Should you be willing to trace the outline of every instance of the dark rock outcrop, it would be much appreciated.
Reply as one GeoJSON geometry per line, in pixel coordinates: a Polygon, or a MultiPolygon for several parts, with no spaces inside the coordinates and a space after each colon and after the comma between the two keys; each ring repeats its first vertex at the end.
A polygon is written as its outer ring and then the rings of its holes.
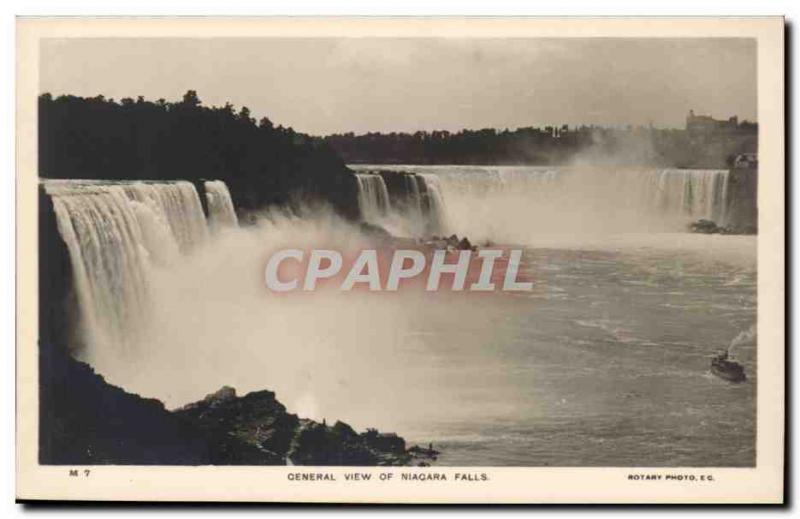
{"type": "Polygon", "coordinates": [[[109,384],[89,366],[71,358],[64,349],[44,342],[40,348],[40,388],[39,459],[41,464],[78,464],[195,465],[213,463],[212,443],[176,418],[157,400],[142,398],[109,384]]]}
{"type": "Polygon", "coordinates": [[[77,322],[78,302],[72,281],[73,277],[70,256],[66,245],[59,233],[52,200],[45,192],[43,186],[39,186],[38,202],[38,257],[39,267],[38,271],[39,337],[43,343],[66,345],[74,351],[81,350],[82,344],[73,323],[77,322]]]}
{"type": "Polygon", "coordinates": [[[730,172],[727,196],[728,201],[726,225],[736,234],[756,234],[758,230],[758,210],[757,206],[758,190],[758,167],[734,167],[730,172]]]}
{"type": "Polygon", "coordinates": [[[329,466],[333,465],[368,466],[378,465],[382,452],[370,448],[363,440],[349,425],[339,422],[332,427],[309,420],[303,420],[295,436],[287,456],[292,463],[298,465],[316,465],[329,466]]]}
{"type": "Polygon", "coordinates": [[[251,392],[243,397],[237,397],[234,390],[228,387],[224,387],[217,392],[209,395],[202,400],[174,411],[176,417],[213,439],[214,443],[231,443],[231,449],[227,449],[228,463],[247,463],[247,459],[251,451],[258,451],[272,464],[283,464],[285,456],[299,423],[297,416],[288,413],[283,405],[275,399],[275,393],[268,391],[251,392]],[[242,445],[248,448],[240,452],[237,448],[242,445]]]}
{"type": "Polygon", "coordinates": [[[301,419],[287,412],[284,406],[277,401],[273,392],[267,391],[252,392],[239,398],[231,387],[224,387],[201,401],[190,404],[174,412],[181,420],[217,441],[232,437],[238,445],[244,444],[274,458],[278,464],[348,466],[405,465],[417,463],[421,460],[430,460],[432,456],[420,456],[419,451],[406,451],[404,439],[392,433],[384,434],[372,429],[360,435],[347,424],[337,421],[333,426],[307,419],[301,419]]]}
{"type": "Polygon", "coordinates": [[[382,177],[387,187],[388,192],[393,205],[401,206],[413,202],[410,200],[411,192],[410,188],[412,183],[416,184],[415,174],[411,173],[399,171],[387,170],[380,170],[375,172],[382,177]]]}
{"type": "Polygon", "coordinates": [[[466,250],[477,251],[478,247],[472,244],[469,239],[465,236],[460,239],[455,233],[448,237],[441,237],[434,235],[427,239],[422,240],[423,244],[434,249],[457,250],[466,250]]]}
{"type": "Polygon", "coordinates": [[[712,234],[721,233],[725,229],[718,226],[715,222],[705,219],[701,219],[691,223],[689,227],[691,232],[695,233],[706,234],[712,234]]]}
{"type": "Polygon", "coordinates": [[[271,391],[258,391],[239,397],[233,388],[226,386],[198,401],[170,413],[159,400],[140,397],[108,383],[89,366],[74,359],[62,349],[43,344],[40,350],[40,463],[47,465],[125,464],[146,465],[345,465],[355,466],[428,464],[438,453],[416,447],[406,450],[404,440],[395,434],[384,434],[372,429],[360,434],[343,422],[336,422],[333,426],[300,418],[288,412],[271,391]]]}
{"type": "Polygon", "coordinates": [[[758,230],[754,227],[744,227],[718,226],[714,221],[703,219],[690,223],[689,228],[690,232],[701,234],[726,234],[730,235],[745,234],[756,234],[758,230]]]}

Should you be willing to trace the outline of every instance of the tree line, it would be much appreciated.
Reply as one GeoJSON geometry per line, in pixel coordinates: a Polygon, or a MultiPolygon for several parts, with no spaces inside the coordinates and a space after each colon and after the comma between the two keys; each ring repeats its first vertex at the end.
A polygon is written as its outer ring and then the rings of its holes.
{"type": "Polygon", "coordinates": [[[282,126],[276,126],[266,117],[256,121],[246,106],[237,111],[230,103],[220,107],[204,106],[195,91],[190,90],[178,102],[125,98],[117,101],[103,97],[53,96],[47,92],[39,97],[39,173],[41,177],[122,180],[221,179],[228,185],[237,208],[258,209],[271,205],[298,206],[306,202],[326,201],[346,217],[357,217],[357,186],[354,176],[339,156],[324,142],[282,126]]]}
{"type": "Polygon", "coordinates": [[[348,163],[407,164],[563,165],[575,163],[647,165],[669,167],[726,167],[738,153],[757,152],[757,125],[743,121],[735,131],[721,132],[691,132],[681,129],[659,129],[648,127],[607,128],[594,126],[526,127],[510,130],[483,129],[479,130],[462,130],[458,132],[439,131],[407,133],[369,133],[358,135],[352,133],[332,134],[319,139],[331,146],[348,163]]]}

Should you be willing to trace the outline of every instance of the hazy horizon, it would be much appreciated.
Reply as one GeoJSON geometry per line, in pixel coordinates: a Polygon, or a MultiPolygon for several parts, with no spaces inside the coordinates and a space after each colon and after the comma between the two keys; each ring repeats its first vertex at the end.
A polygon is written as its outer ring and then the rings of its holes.
{"type": "Polygon", "coordinates": [[[94,96],[179,100],[187,90],[195,90],[205,106],[247,106],[256,119],[266,116],[274,122],[308,134],[427,131],[496,128],[593,125],[606,127],[645,126],[682,129],[688,110],[722,119],[733,116],[757,122],[756,40],[707,38],[687,39],[404,39],[389,38],[287,39],[270,38],[146,39],[46,39],[41,44],[40,93],[94,96]]]}

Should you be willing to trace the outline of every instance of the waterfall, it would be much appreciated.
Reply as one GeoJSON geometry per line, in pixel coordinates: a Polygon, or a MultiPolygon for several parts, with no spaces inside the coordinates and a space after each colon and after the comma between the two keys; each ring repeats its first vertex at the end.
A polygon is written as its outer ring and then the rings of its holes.
{"type": "Polygon", "coordinates": [[[191,182],[107,182],[72,180],[43,180],[46,193],[51,197],[60,235],[66,244],[72,267],[74,284],[80,306],[82,330],[90,345],[105,344],[120,348],[122,354],[145,326],[148,306],[148,280],[152,267],[170,265],[183,253],[188,253],[207,239],[208,229],[197,192],[191,182]]]}
{"type": "Polygon", "coordinates": [[[729,170],[719,170],[659,169],[661,170],[624,170],[616,174],[612,182],[616,189],[620,202],[629,205],[635,205],[642,214],[659,214],[665,217],[676,217],[690,220],[705,219],[714,221],[719,226],[727,225],[728,189],[729,170]]]}
{"type": "Polygon", "coordinates": [[[230,193],[226,184],[222,181],[204,181],[205,194],[208,204],[208,210],[209,224],[211,228],[216,230],[222,228],[238,226],[238,221],[230,193]]]}
{"type": "Polygon", "coordinates": [[[391,166],[397,171],[406,173],[409,196],[414,201],[423,199],[414,177],[424,179],[425,189],[431,193],[430,199],[443,208],[446,197],[465,195],[481,197],[512,194],[528,196],[532,204],[537,198],[580,196],[583,186],[598,186],[608,188],[602,195],[626,207],[637,206],[641,212],[659,212],[668,216],[679,216],[695,219],[703,218],[715,221],[719,225],[725,225],[728,218],[729,194],[729,170],[661,169],[579,170],[575,168],[534,167],[448,166],[391,166]]]}
{"type": "Polygon", "coordinates": [[[415,217],[421,221],[424,220],[424,213],[422,203],[422,198],[418,181],[416,175],[405,175],[404,179],[406,187],[406,195],[409,207],[415,217]]]}
{"type": "Polygon", "coordinates": [[[359,186],[359,191],[358,198],[362,216],[365,221],[374,222],[381,217],[386,216],[390,208],[390,202],[387,187],[384,180],[380,175],[374,174],[356,174],[359,186]]]}
{"type": "Polygon", "coordinates": [[[440,183],[438,176],[424,173],[417,176],[424,185],[426,194],[428,220],[430,233],[433,234],[445,232],[446,227],[445,214],[445,205],[440,183]]]}
{"type": "Polygon", "coordinates": [[[387,166],[363,165],[352,167],[359,173],[380,169],[388,183],[393,204],[415,234],[458,233],[479,239],[500,240],[523,243],[544,235],[583,236],[649,232],[685,232],[690,222],[702,219],[714,221],[718,226],[736,225],[734,186],[728,170],[660,168],[611,168],[532,166],[424,166],[409,165],[387,166]]]}
{"type": "Polygon", "coordinates": [[[645,202],[662,213],[669,215],[679,215],[694,219],[705,219],[713,221],[721,226],[727,225],[728,189],[729,170],[694,170],[664,169],[639,172],[628,172],[621,181],[635,184],[638,182],[645,202]]]}
{"type": "MultiPolygon", "coordinates": [[[[137,182],[120,184],[130,200],[143,204],[149,208],[155,216],[168,225],[182,252],[187,252],[197,245],[205,241],[208,236],[208,230],[201,203],[195,187],[189,182],[181,181],[166,183],[137,182]]],[[[114,189],[116,185],[106,185],[105,189],[114,189]]]]}

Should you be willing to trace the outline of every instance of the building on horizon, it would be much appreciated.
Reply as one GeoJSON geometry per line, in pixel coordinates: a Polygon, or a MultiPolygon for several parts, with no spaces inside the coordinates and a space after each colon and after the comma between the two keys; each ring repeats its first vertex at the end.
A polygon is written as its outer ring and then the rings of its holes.
{"type": "Polygon", "coordinates": [[[692,133],[706,133],[735,132],[741,130],[748,130],[752,126],[756,124],[745,121],[740,125],[737,115],[732,116],[725,120],[719,120],[715,119],[710,115],[696,115],[694,110],[690,110],[686,118],[686,130],[692,133]]]}

